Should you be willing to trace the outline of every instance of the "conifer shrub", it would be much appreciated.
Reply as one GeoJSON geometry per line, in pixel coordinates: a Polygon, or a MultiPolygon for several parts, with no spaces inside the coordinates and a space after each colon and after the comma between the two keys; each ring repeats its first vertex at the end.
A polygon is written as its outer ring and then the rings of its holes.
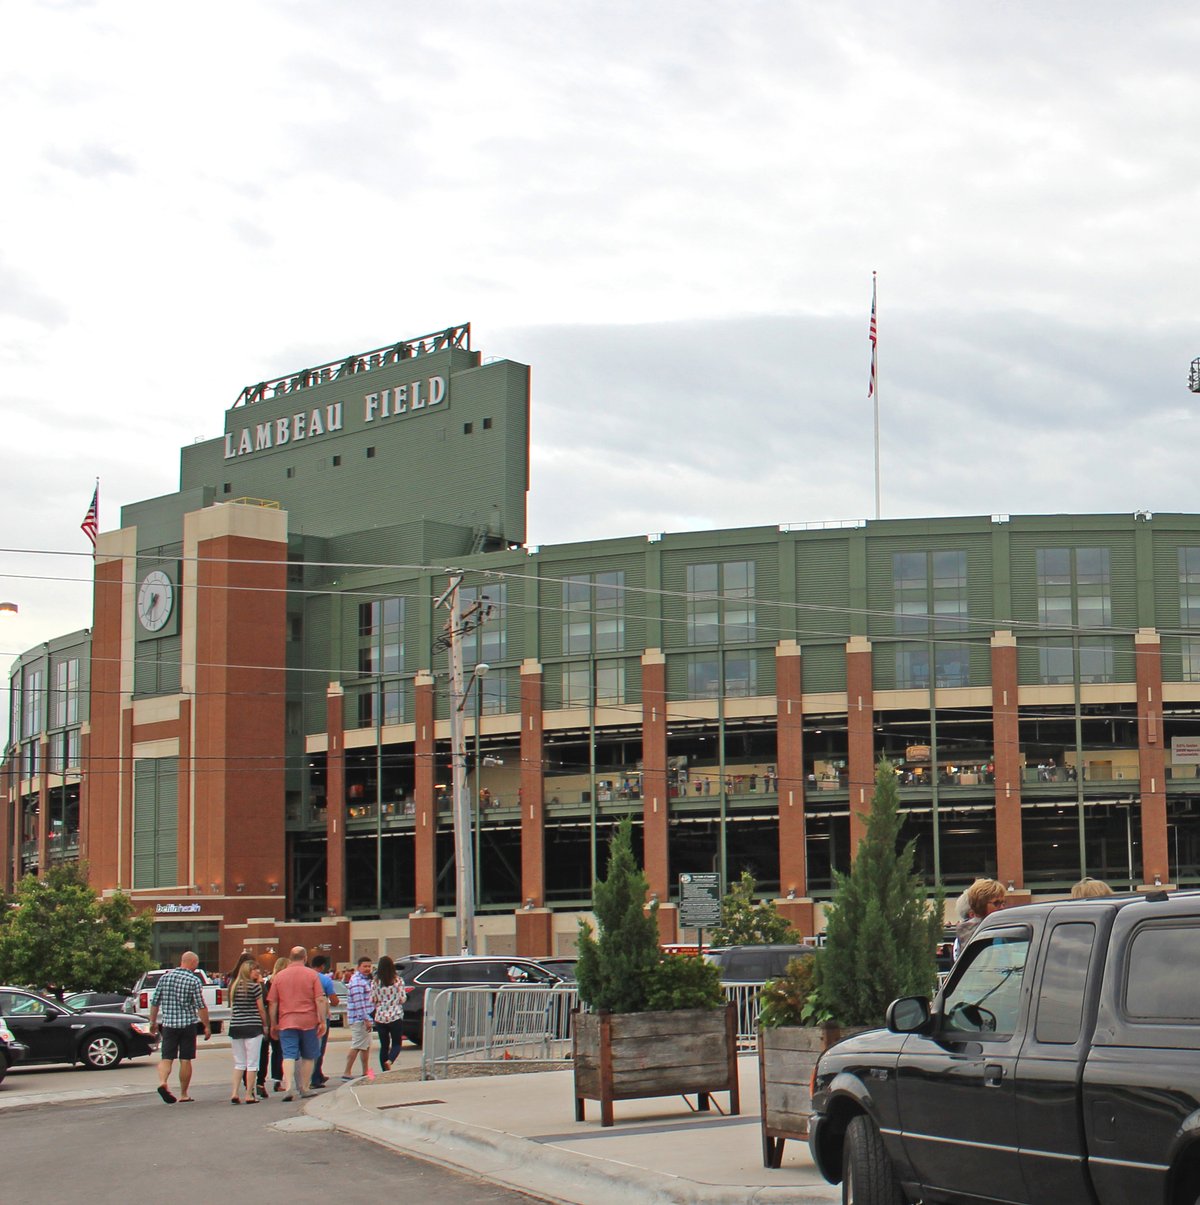
{"type": "Polygon", "coordinates": [[[889,1002],[903,995],[931,995],[936,983],[935,948],[942,932],[943,896],[939,889],[929,900],[923,880],[914,870],[914,841],[896,849],[902,822],[898,809],[899,792],[893,763],[883,759],[878,763],[871,807],[866,819],[866,830],[849,874],[835,873],[834,895],[826,910],[826,941],[816,956],[814,1019],[832,1021],[842,1026],[881,1026],[889,1002]]]}

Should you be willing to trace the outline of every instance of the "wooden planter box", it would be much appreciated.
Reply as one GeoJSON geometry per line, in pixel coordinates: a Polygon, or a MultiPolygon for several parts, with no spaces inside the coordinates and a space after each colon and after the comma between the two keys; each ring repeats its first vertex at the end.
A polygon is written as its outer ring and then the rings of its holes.
{"type": "Polygon", "coordinates": [[[778,1169],[781,1165],[785,1139],[807,1140],[812,1107],[811,1076],[820,1054],[844,1038],[863,1030],[857,1028],[844,1030],[835,1026],[759,1028],[758,1039],[763,1166],[778,1169]]]}
{"type": "Polygon", "coordinates": [[[735,1009],[732,1004],[722,1008],[620,1014],[573,1012],[575,1120],[585,1120],[584,1101],[600,1101],[602,1126],[613,1126],[613,1101],[696,1093],[699,1111],[708,1111],[710,1093],[729,1091],[729,1114],[740,1114],[735,1009]]]}

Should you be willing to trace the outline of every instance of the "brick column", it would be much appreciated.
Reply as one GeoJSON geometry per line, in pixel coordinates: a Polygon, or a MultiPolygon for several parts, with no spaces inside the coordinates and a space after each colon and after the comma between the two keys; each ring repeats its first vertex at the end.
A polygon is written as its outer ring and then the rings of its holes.
{"type": "MultiPolygon", "coordinates": [[[[51,799],[49,781],[49,743],[45,738],[38,738],[39,755],[38,796],[39,800],[37,838],[38,878],[45,878],[49,865],[50,806],[51,799]]],[[[45,673],[49,674],[49,662],[47,658],[45,673]]]]}
{"type": "Polygon", "coordinates": [[[874,744],[872,655],[870,641],[864,637],[852,637],[846,647],[850,833],[851,857],[856,857],[858,845],[865,834],[865,816],[869,811],[874,790],[875,768],[874,744]]]}
{"type": "Polygon", "coordinates": [[[807,876],[803,742],[802,661],[800,646],[794,640],[784,640],[776,648],[777,718],[777,749],[776,756],[780,865],[780,898],[777,902],[777,910],[804,935],[812,935],[814,921],[812,900],[807,898],[807,876]]]}
{"type": "Polygon", "coordinates": [[[515,915],[517,953],[522,956],[537,957],[551,954],[552,915],[545,907],[545,849],[543,679],[542,667],[536,660],[526,659],[520,668],[520,724],[521,894],[522,898],[515,915]]]}
{"type": "Polygon", "coordinates": [[[327,862],[327,911],[337,915],[344,915],[346,904],[346,853],[345,836],[347,815],[345,777],[344,708],[344,691],[340,683],[331,683],[327,690],[327,726],[326,821],[327,862]]]}
{"type": "Polygon", "coordinates": [[[1018,701],[1018,654],[1016,641],[1011,631],[997,631],[991,639],[991,660],[995,816],[997,860],[997,879],[1006,885],[1012,883],[1018,891],[1024,891],[1021,804],[1021,779],[1018,701]]]}
{"type": "MultiPolygon", "coordinates": [[[[437,807],[435,797],[436,764],[435,747],[434,679],[431,674],[421,673],[415,680],[415,736],[414,740],[415,784],[414,880],[416,908],[432,913],[436,911],[436,839],[437,807]]],[[[440,953],[440,947],[430,952],[440,953]]]]}
{"type": "MultiPolygon", "coordinates": [[[[669,802],[667,782],[667,709],[666,658],[659,649],[647,649],[642,656],[643,738],[643,866],[650,889],[664,904],[670,897],[668,842],[669,838],[669,802]]],[[[660,907],[657,916],[661,941],[674,942],[678,940],[678,916],[675,907],[660,907]]]]}
{"type": "Polygon", "coordinates": [[[1142,874],[1144,885],[1153,886],[1156,874],[1162,884],[1167,886],[1170,876],[1166,809],[1165,758],[1163,731],[1161,647],[1159,634],[1154,629],[1139,629],[1134,636],[1136,669],[1142,840],[1142,874]]]}

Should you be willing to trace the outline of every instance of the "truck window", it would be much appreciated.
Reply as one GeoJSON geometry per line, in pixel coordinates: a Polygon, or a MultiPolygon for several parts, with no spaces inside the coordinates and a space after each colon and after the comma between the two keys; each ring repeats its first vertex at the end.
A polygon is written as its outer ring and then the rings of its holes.
{"type": "Polygon", "coordinates": [[[1038,1042],[1053,1044],[1074,1044],[1078,1039],[1082,1026],[1085,985],[1095,937],[1095,924],[1074,922],[1053,928],[1048,944],[1038,1003],[1035,1037],[1038,1042]]]}
{"type": "Polygon", "coordinates": [[[1022,927],[992,931],[987,939],[973,942],[963,956],[968,961],[956,983],[945,998],[943,1008],[943,1031],[981,1035],[1010,1036],[1015,1030],[1020,1008],[1020,992],[1031,935],[1030,929],[1022,927]]]}
{"type": "Polygon", "coordinates": [[[1194,1022],[1200,1019],[1200,997],[1197,993],[1192,972],[1200,962],[1200,922],[1186,923],[1148,923],[1138,929],[1131,943],[1126,971],[1125,1010],[1130,1019],[1165,1023],[1194,1022]]]}

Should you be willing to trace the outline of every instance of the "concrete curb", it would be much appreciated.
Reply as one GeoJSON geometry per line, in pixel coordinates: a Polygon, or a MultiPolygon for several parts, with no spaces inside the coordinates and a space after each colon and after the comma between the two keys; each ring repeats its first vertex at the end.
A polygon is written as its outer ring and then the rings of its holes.
{"type": "Polygon", "coordinates": [[[737,1205],[794,1202],[806,1196],[815,1200],[840,1200],[840,1190],[827,1185],[825,1192],[786,1186],[771,1187],[706,1184],[576,1152],[570,1152],[492,1129],[450,1121],[404,1110],[386,1117],[363,1102],[353,1083],[309,1102],[304,1111],[341,1131],[363,1137],[402,1152],[561,1205],[627,1205],[632,1198],[645,1205],[737,1205]]]}

